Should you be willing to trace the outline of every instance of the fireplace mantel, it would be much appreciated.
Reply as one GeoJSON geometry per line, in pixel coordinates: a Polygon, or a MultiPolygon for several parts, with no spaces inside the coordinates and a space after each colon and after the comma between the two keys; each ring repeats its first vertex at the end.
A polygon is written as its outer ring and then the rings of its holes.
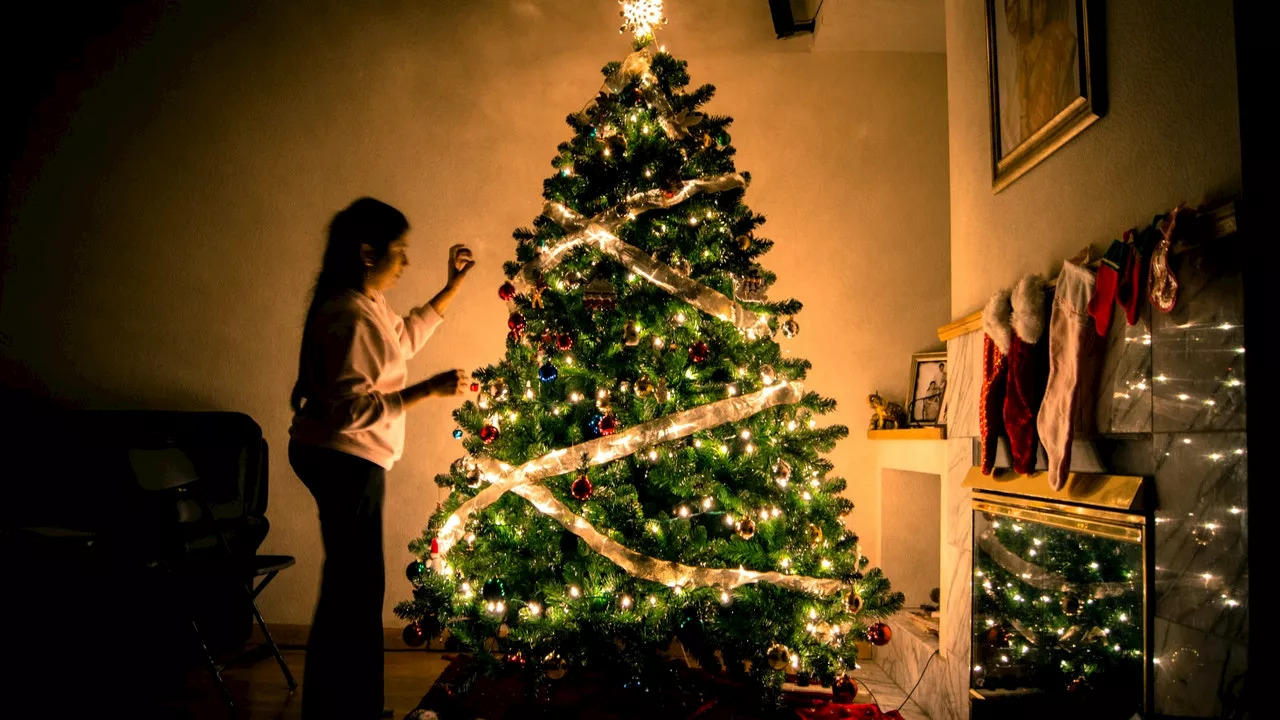
{"type": "Polygon", "coordinates": [[[882,430],[868,430],[867,437],[871,440],[946,440],[945,426],[938,425],[926,427],[882,430]]]}

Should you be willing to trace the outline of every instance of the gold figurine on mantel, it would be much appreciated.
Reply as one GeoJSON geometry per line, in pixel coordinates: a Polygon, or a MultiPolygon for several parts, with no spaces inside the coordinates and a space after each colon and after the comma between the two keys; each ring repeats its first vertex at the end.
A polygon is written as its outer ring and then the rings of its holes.
{"type": "Polygon", "coordinates": [[[898,403],[885,401],[878,393],[874,392],[868,396],[868,403],[873,412],[870,422],[869,430],[878,430],[901,429],[907,427],[908,421],[906,412],[902,405],[898,403]]]}

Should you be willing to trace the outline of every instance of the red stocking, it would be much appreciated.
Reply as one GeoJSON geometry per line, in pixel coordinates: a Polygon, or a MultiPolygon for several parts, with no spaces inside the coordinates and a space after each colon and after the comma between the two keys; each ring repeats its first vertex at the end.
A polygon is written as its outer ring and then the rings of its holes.
{"type": "Polygon", "coordinates": [[[1088,313],[1093,316],[1095,329],[1099,335],[1106,336],[1111,325],[1117,293],[1123,280],[1122,274],[1128,270],[1127,259],[1131,254],[1129,245],[1119,240],[1113,240],[1099,264],[1096,279],[1096,289],[1088,306],[1088,313]]]}
{"type": "Polygon", "coordinates": [[[982,473],[989,475],[993,471],[998,439],[1004,432],[1003,407],[1005,399],[1007,375],[1006,354],[1009,350],[1011,334],[1010,319],[1011,314],[1010,291],[1001,290],[992,295],[983,312],[984,335],[983,342],[983,380],[979,406],[982,447],[982,473]]]}
{"type": "Polygon", "coordinates": [[[1136,324],[1140,308],[1140,302],[1145,296],[1146,257],[1141,248],[1133,242],[1133,230],[1125,232],[1124,242],[1132,249],[1125,255],[1126,261],[1121,268],[1116,298],[1125,311],[1127,325],[1132,326],[1136,324]]]}
{"type": "Polygon", "coordinates": [[[1043,279],[1035,275],[1027,275],[1019,281],[1012,294],[1012,324],[1013,332],[1008,359],[1008,387],[1003,409],[1003,419],[1008,436],[1013,468],[1018,473],[1029,474],[1034,471],[1038,446],[1036,418],[1044,393],[1048,369],[1048,356],[1047,343],[1042,342],[1045,324],[1045,293],[1043,279]]]}

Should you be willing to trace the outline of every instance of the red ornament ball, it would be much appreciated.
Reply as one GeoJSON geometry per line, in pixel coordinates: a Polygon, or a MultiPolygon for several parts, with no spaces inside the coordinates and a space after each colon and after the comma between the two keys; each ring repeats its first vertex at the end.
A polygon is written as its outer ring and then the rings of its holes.
{"type": "Polygon", "coordinates": [[[593,494],[593,485],[586,474],[582,474],[575,479],[571,486],[570,491],[574,498],[580,501],[585,501],[593,494]]]}
{"type": "Polygon", "coordinates": [[[471,392],[479,392],[480,388],[480,384],[476,382],[472,382],[469,387],[471,392]]]}
{"type": "Polygon", "coordinates": [[[602,436],[610,435],[616,432],[618,423],[616,417],[610,414],[605,414],[600,420],[598,424],[599,432],[602,436]]]}
{"type": "Polygon", "coordinates": [[[690,346],[689,351],[689,358],[693,363],[698,364],[706,362],[709,357],[709,349],[706,343],[700,341],[690,346]]]}
{"type": "Polygon", "coordinates": [[[880,646],[887,645],[890,641],[892,636],[892,632],[890,627],[884,623],[876,622],[868,628],[868,639],[873,645],[880,646]]]}
{"type": "Polygon", "coordinates": [[[515,671],[523,670],[527,664],[526,658],[519,652],[513,654],[509,654],[504,657],[504,661],[508,669],[515,671]]]}
{"type": "Polygon", "coordinates": [[[843,675],[836,680],[832,687],[834,702],[842,704],[852,704],[858,693],[858,687],[855,681],[847,675],[843,675]]]}
{"type": "Polygon", "coordinates": [[[411,647],[420,647],[427,641],[426,632],[420,623],[415,622],[405,627],[402,634],[402,638],[405,644],[411,647]]]}
{"type": "Polygon", "coordinates": [[[510,282],[504,282],[499,288],[498,293],[501,300],[508,301],[512,299],[516,294],[516,287],[510,282]]]}
{"type": "Polygon", "coordinates": [[[569,351],[573,346],[573,337],[567,333],[560,333],[556,339],[556,346],[561,351],[569,351]]]}
{"type": "Polygon", "coordinates": [[[509,315],[508,326],[511,331],[518,333],[523,332],[526,326],[526,321],[524,317],[521,313],[516,312],[509,315]]]}
{"type": "Polygon", "coordinates": [[[480,437],[485,444],[490,444],[496,440],[499,435],[499,431],[497,427],[492,425],[485,425],[480,432],[480,437]]]}
{"type": "Polygon", "coordinates": [[[985,633],[985,642],[988,647],[999,648],[1005,648],[1009,646],[1008,636],[1002,627],[998,626],[993,626],[985,633]]]}

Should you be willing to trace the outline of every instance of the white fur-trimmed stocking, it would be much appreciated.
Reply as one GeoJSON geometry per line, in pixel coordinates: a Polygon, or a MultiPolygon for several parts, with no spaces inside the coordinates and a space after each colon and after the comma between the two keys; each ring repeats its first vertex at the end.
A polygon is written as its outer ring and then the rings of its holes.
{"type": "Polygon", "coordinates": [[[1093,321],[1087,310],[1094,291],[1095,277],[1092,272],[1074,263],[1065,261],[1055,291],[1049,329],[1049,371],[1046,390],[1036,425],[1048,459],[1048,481],[1054,490],[1062,489],[1069,474],[1072,440],[1082,373],[1084,363],[1090,362],[1094,338],[1093,321]]]}

